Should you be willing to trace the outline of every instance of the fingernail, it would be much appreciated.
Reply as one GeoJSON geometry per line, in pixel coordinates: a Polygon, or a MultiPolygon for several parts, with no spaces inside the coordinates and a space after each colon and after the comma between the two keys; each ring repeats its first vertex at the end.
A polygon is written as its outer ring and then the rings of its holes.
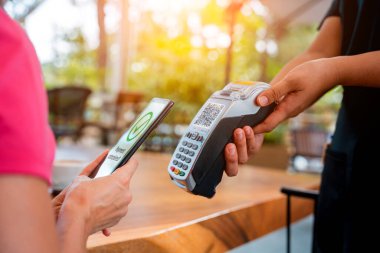
{"type": "Polygon", "coordinates": [[[231,155],[234,155],[235,153],[235,149],[233,147],[229,147],[228,150],[231,155]]]}
{"type": "Polygon", "coordinates": [[[268,98],[265,96],[260,96],[258,99],[259,104],[262,106],[264,106],[268,104],[268,98]]]}
{"type": "Polygon", "coordinates": [[[243,135],[242,131],[238,131],[237,136],[239,140],[243,140],[243,135]]]}

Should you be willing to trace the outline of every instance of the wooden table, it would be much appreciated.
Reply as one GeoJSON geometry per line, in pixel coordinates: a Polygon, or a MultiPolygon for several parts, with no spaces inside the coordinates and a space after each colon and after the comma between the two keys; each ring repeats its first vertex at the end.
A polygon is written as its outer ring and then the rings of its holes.
{"type": "MultiPolygon", "coordinates": [[[[110,253],[131,252],[223,252],[247,242],[285,225],[285,197],[279,193],[279,188],[283,185],[310,188],[316,188],[319,184],[319,177],[310,175],[291,175],[286,172],[277,170],[247,166],[241,166],[238,177],[231,178],[224,177],[214,199],[208,199],[187,193],[175,186],[170,180],[165,168],[170,160],[170,155],[140,152],[136,155],[140,165],[134,177],[131,185],[133,198],[128,215],[119,222],[112,230],[112,235],[108,238],[99,233],[92,235],[88,241],[89,252],[106,252],[110,253]]],[[[308,200],[297,200],[292,203],[292,214],[295,220],[305,216],[312,212],[312,203],[308,200]]]]}

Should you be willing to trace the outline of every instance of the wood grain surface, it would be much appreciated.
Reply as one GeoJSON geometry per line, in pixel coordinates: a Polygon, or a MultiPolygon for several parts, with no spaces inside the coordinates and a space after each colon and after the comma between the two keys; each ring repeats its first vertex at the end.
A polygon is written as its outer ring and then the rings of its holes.
{"type": "MultiPolygon", "coordinates": [[[[110,253],[133,252],[223,252],[247,242],[285,225],[285,197],[279,192],[279,188],[284,185],[305,188],[316,188],[319,184],[319,177],[311,175],[293,175],[283,171],[247,166],[241,166],[237,177],[231,178],[224,177],[213,200],[190,194],[180,189],[171,182],[166,169],[171,156],[155,153],[138,153],[136,156],[140,164],[131,184],[133,200],[130,205],[128,215],[121,220],[119,224],[112,228],[112,235],[108,238],[99,233],[92,235],[88,241],[88,250],[92,253],[105,252],[110,253]]],[[[312,212],[312,201],[295,199],[292,203],[292,213],[294,221],[312,212]]]]}

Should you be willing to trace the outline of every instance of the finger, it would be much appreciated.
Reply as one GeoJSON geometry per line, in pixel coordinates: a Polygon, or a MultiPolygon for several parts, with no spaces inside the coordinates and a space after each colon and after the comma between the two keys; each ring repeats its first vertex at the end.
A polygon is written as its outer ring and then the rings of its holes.
{"type": "Polygon", "coordinates": [[[264,139],[264,134],[260,133],[261,134],[255,134],[255,144],[254,144],[255,146],[254,149],[256,153],[261,147],[263,143],[264,139]]]}
{"type": "Polygon", "coordinates": [[[253,155],[255,152],[255,146],[256,148],[255,141],[255,136],[253,131],[251,127],[249,126],[245,126],[243,129],[243,130],[245,134],[246,139],[247,151],[248,155],[253,155]]]}
{"type": "Polygon", "coordinates": [[[82,175],[80,175],[76,177],[72,183],[73,188],[74,187],[82,182],[90,181],[91,180],[88,176],[82,175]]]}
{"type": "Polygon", "coordinates": [[[238,159],[237,152],[235,144],[231,143],[230,143],[226,145],[225,150],[226,167],[225,170],[226,174],[231,177],[234,176],[236,176],[238,173],[238,159]]]}
{"type": "Polygon", "coordinates": [[[136,170],[138,166],[138,161],[132,157],[126,164],[116,170],[111,176],[117,177],[123,181],[123,182],[128,183],[132,177],[136,170]]]}
{"type": "Polygon", "coordinates": [[[111,234],[111,230],[107,228],[105,229],[103,229],[102,232],[104,236],[109,237],[111,234]]]}
{"type": "Polygon", "coordinates": [[[247,142],[247,144],[248,156],[253,155],[261,148],[264,138],[264,134],[256,134],[254,133],[252,128],[248,126],[246,126],[242,129],[244,130],[247,142]]]}
{"type": "Polygon", "coordinates": [[[84,168],[80,174],[81,175],[89,176],[98,166],[100,164],[101,164],[106,157],[109,151],[110,150],[105,150],[93,161],[87,166],[84,168]]]}
{"type": "Polygon", "coordinates": [[[236,146],[237,150],[238,157],[238,161],[239,163],[243,163],[247,162],[248,158],[247,149],[247,145],[245,135],[243,130],[239,128],[234,131],[234,142],[236,146]]]}
{"type": "Polygon", "coordinates": [[[271,104],[274,102],[279,102],[282,97],[289,93],[290,89],[289,85],[286,81],[282,80],[268,89],[260,93],[256,100],[256,104],[260,106],[266,106],[271,104]]]}
{"type": "Polygon", "coordinates": [[[287,118],[287,114],[284,110],[280,109],[278,110],[276,110],[267,117],[264,121],[253,128],[253,130],[254,132],[259,134],[269,132],[271,131],[278,125],[287,118]]]}
{"type": "Polygon", "coordinates": [[[62,204],[65,198],[67,192],[70,186],[70,185],[66,187],[58,194],[58,195],[54,197],[52,201],[53,205],[54,206],[62,204]]]}

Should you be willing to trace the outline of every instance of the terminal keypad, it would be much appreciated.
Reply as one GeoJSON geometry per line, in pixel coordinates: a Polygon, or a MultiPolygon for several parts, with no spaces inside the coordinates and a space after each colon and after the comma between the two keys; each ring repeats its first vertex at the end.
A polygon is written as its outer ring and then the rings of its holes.
{"type": "Polygon", "coordinates": [[[200,147],[204,140],[204,136],[203,136],[198,132],[188,132],[183,138],[179,148],[177,149],[177,153],[175,154],[175,158],[172,162],[173,167],[172,165],[170,168],[172,172],[176,175],[181,176],[181,177],[186,175],[185,172],[186,171],[191,167],[191,163],[193,160],[196,153],[197,152],[198,152],[200,147]]]}

